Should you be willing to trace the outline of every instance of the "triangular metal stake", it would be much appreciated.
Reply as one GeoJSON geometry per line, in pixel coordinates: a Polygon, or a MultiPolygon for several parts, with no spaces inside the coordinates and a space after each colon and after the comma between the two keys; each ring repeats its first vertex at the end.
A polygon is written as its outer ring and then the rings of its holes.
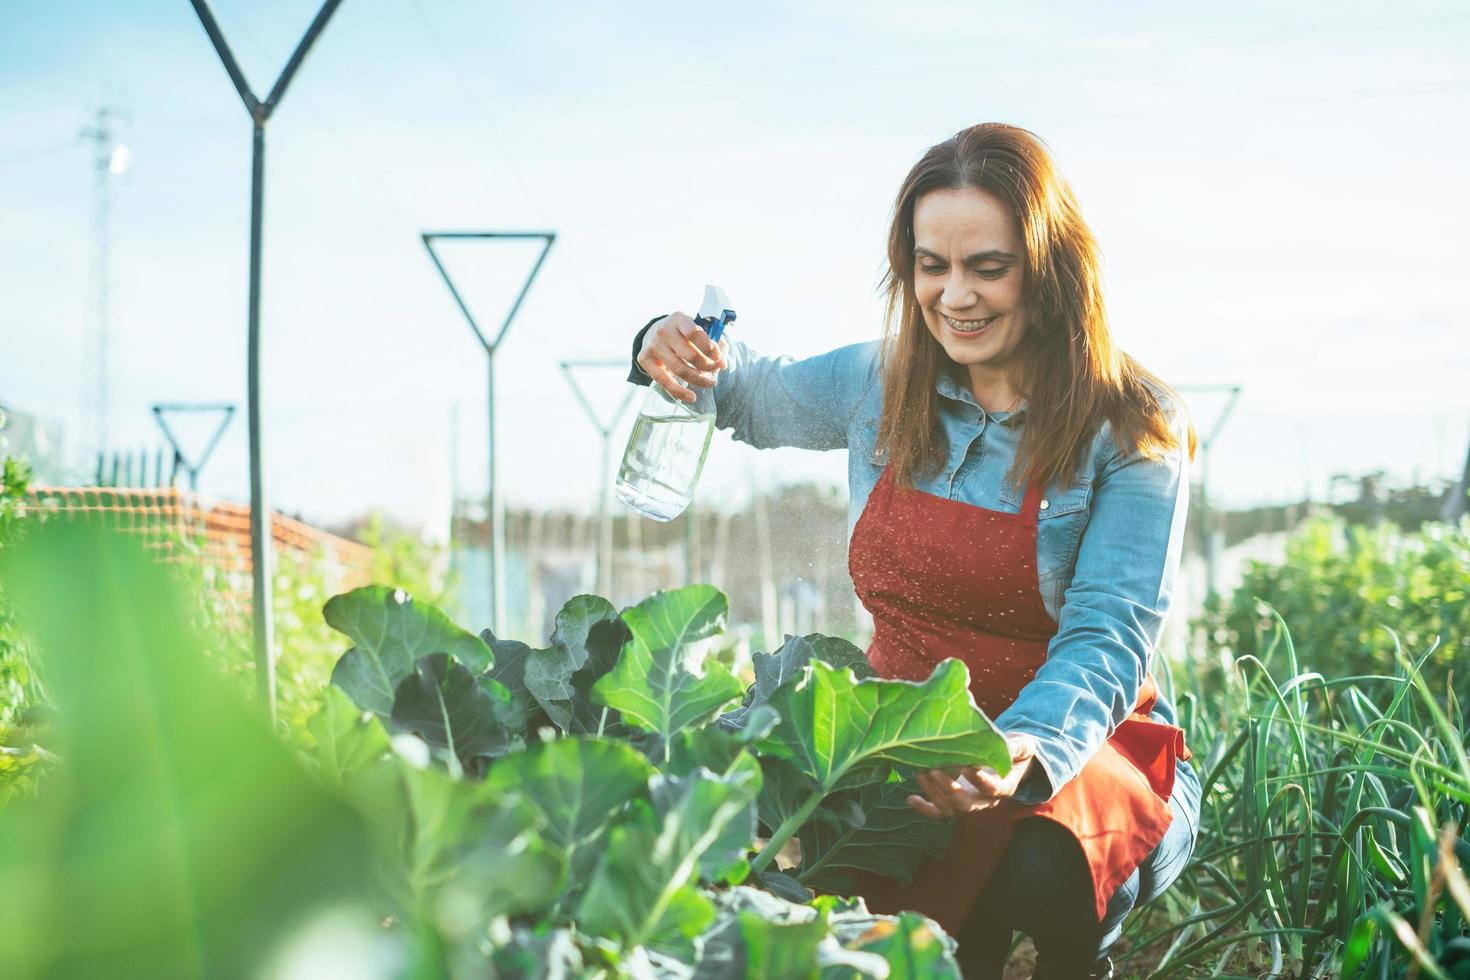
{"type": "Polygon", "coordinates": [[[640,390],[637,386],[625,385],[626,390],[622,399],[609,422],[604,424],[573,374],[572,368],[610,368],[627,369],[627,360],[595,360],[561,361],[559,366],[587,415],[602,439],[602,461],[598,478],[599,536],[597,546],[597,572],[596,593],[610,598],[612,535],[607,499],[610,458],[610,445],[612,434],[632,399],[640,390]]]}
{"type": "Polygon", "coordinates": [[[326,0],[291,55],[264,102],[256,98],[205,0],[191,0],[192,6],[252,121],[251,218],[247,320],[247,421],[250,468],[250,521],[253,643],[258,697],[272,725],[275,721],[275,661],[273,656],[271,582],[273,559],[268,498],[265,492],[260,380],[260,324],[265,152],[265,126],[313,45],[342,0],[326,0]]]}
{"type": "Polygon", "coordinates": [[[164,403],[152,405],[152,411],[158,424],[174,450],[174,475],[181,468],[187,473],[191,492],[197,490],[197,477],[214,450],[233,417],[236,407],[233,403],[164,403]],[[197,460],[192,461],[181,444],[180,440],[168,423],[166,414],[171,412],[182,413],[196,413],[219,412],[222,416],[213,434],[198,456],[197,460]]]}
{"type": "Polygon", "coordinates": [[[556,237],[554,232],[438,232],[420,234],[431,259],[449,290],[456,304],[482,346],[491,352],[501,344],[509,328],[556,237]],[[489,340],[468,307],[461,294],[454,284],[434,246],[435,240],[522,240],[541,239],[544,244],[538,257],[493,341],[489,340]]]}
{"type": "Polygon", "coordinates": [[[636,387],[628,387],[623,398],[609,421],[604,424],[571,371],[580,368],[610,368],[627,369],[628,360],[607,360],[579,360],[559,362],[559,366],[588,417],[601,436],[609,436],[616,427],[633,396],[639,393],[640,389],[636,387]]]}
{"type": "Polygon", "coordinates": [[[1239,398],[1242,389],[1241,385],[1219,384],[1215,385],[1181,385],[1175,386],[1180,393],[1189,392],[1218,394],[1223,393],[1228,395],[1226,402],[1209,431],[1198,443],[1201,451],[1200,522],[1203,555],[1205,561],[1206,593],[1210,597],[1216,594],[1216,546],[1213,517],[1209,495],[1210,450],[1239,398]]]}
{"type": "Polygon", "coordinates": [[[491,557],[489,581],[491,596],[491,630],[502,635],[507,627],[505,610],[504,529],[496,476],[494,357],[556,237],[554,232],[421,232],[421,239],[431,259],[459,309],[487,355],[489,479],[487,506],[491,535],[491,557]],[[545,244],[493,341],[487,337],[454,284],[434,247],[436,240],[512,240],[541,239],[545,244]]]}

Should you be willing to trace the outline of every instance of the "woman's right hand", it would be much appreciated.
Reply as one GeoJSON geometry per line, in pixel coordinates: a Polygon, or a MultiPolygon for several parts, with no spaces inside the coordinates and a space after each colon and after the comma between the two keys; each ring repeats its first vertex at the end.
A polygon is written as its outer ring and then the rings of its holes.
{"type": "Polygon", "coordinates": [[[689,315],[677,311],[655,322],[645,335],[642,347],[636,359],[639,368],[673,397],[682,402],[691,403],[696,400],[696,393],[680,384],[678,378],[696,387],[714,387],[717,381],[717,373],[726,367],[725,353],[728,344],[722,339],[717,345],[689,315]]]}

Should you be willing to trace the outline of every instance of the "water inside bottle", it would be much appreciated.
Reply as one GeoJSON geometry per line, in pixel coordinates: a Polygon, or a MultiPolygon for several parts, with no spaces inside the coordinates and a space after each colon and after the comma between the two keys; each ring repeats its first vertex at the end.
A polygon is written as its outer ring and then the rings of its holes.
{"type": "Polygon", "coordinates": [[[714,427],[715,416],[711,413],[690,416],[660,417],[639,416],[630,438],[617,477],[616,495],[627,505],[655,520],[668,521],[682,513],[691,500],[707,453],[714,427]]]}

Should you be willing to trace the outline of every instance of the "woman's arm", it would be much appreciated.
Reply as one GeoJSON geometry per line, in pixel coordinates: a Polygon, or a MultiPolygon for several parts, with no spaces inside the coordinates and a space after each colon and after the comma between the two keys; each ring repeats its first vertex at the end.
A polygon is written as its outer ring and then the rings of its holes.
{"type": "MultiPolygon", "coordinates": [[[[819,450],[847,448],[848,426],[875,365],[876,343],[850,345],[806,359],[760,356],[744,343],[727,335],[723,340],[727,367],[718,373],[714,393],[717,428],[732,430],[732,438],[759,448],[793,447],[819,450]]],[[[629,382],[648,386],[652,381],[636,362],[647,331],[663,317],[655,317],[634,338],[629,382]]]]}
{"type": "Polygon", "coordinates": [[[1170,419],[1180,445],[1161,460],[1147,460],[1134,454],[1114,453],[1094,482],[1092,513],[1082,536],[1071,582],[1065,594],[1057,631],[1048,648],[1047,659],[1013,704],[995,719],[1001,731],[1027,733],[1037,738],[1037,757],[1014,799],[1024,804],[1047,801],[1082,768],[1133,708],[1171,603],[1181,554],[1189,499],[1186,415],[1176,407],[1170,419]]]}

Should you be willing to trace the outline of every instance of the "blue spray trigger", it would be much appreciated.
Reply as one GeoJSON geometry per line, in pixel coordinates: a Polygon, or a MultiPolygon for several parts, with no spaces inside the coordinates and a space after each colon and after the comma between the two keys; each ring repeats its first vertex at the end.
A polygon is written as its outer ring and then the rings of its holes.
{"type": "Polygon", "coordinates": [[[705,330],[712,340],[718,342],[726,326],[736,319],[736,312],[726,308],[719,317],[711,316],[701,316],[695,318],[695,323],[705,330]]]}

